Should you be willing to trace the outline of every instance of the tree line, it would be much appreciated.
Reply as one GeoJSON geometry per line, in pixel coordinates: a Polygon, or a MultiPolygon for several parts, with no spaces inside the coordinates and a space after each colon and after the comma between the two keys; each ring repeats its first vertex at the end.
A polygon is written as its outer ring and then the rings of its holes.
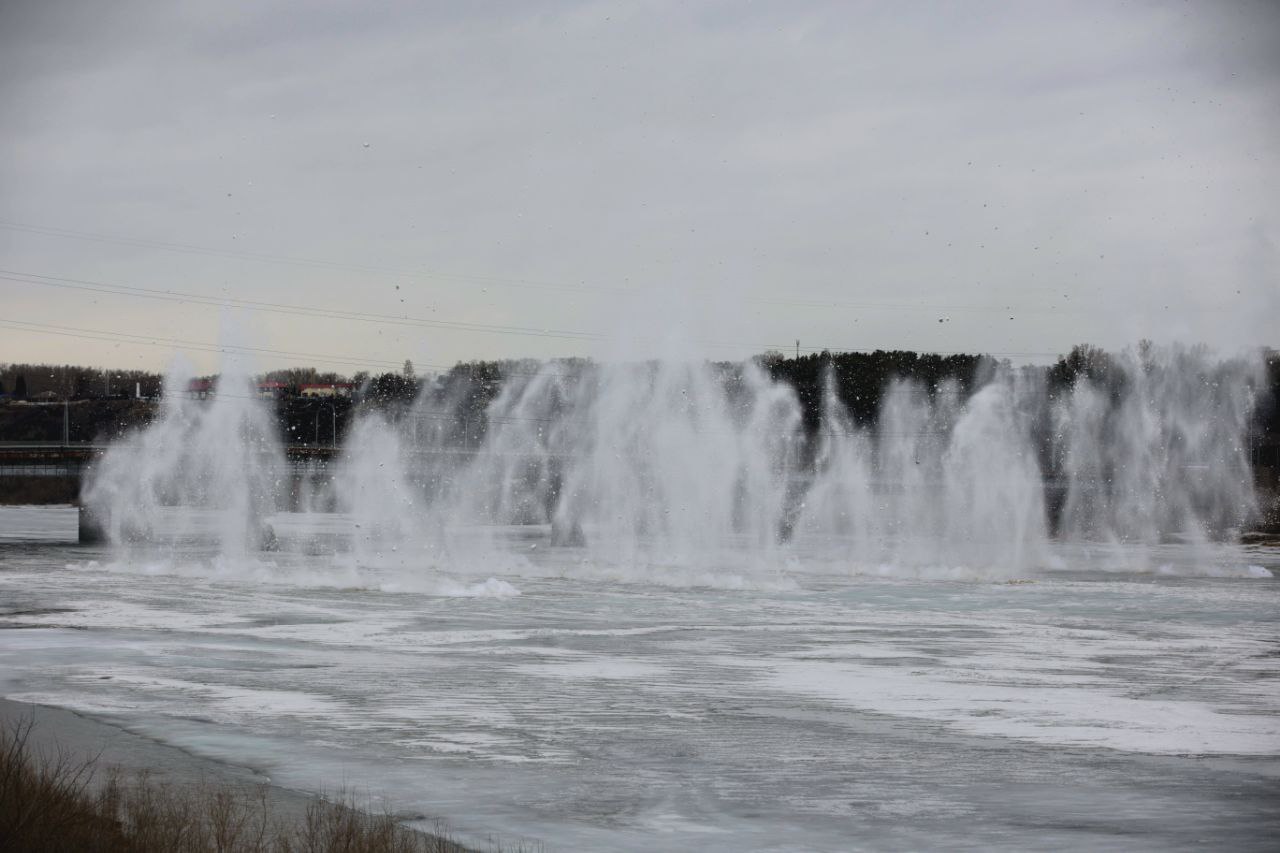
{"type": "Polygon", "coordinates": [[[16,399],[38,399],[44,397],[54,397],[58,399],[118,399],[136,396],[139,390],[144,397],[159,396],[163,378],[159,373],[133,369],[106,369],[66,364],[62,365],[23,363],[0,364],[0,394],[16,399]]]}
{"type": "MultiPolygon", "coordinates": [[[[982,354],[938,354],[899,350],[879,350],[872,352],[823,352],[793,357],[769,351],[752,360],[769,378],[792,387],[801,407],[804,427],[811,436],[819,427],[827,376],[832,377],[838,398],[858,425],[871,425],[878,416],[882,397],[895,379],[914,380],[929,394],[952,385],[965,397],[1003,363],[982,354]]],[[[473,444],[483,440],[487,407],[510,379],[536,373],[544,364],[534,360],[479,360],[459,363],[439,376],[418,377],[410,361],[398,372],[342,374],[309,367],[284,368],[263,373],[258,380],[280,382],[294,393],[305,384],[352,383],[360,405],[395,413],[420,399],[425,408],[459,413],[458,438],[473,444]]],[[[160,395],[163,381],[161,374],[138,370],[113,370],[79,366],[17,363],[0,365],[0,395],[23,400],[51,392],[58,399],[117,399],[134,396],[136,390],[149,399],[160,395]]],[[[1114,355],[1091,345],[1079,345],[1047,367],[1022,369],[1043,372],[1045,388],[1051,399],[1067,391],[1081,375],[1118,393],[1128,374],[1114,355]]],[[[1264,353],[1266,377],[1256,417],[1255,440],[1272,447],[1280,442],[1280,352],[1270,349],[1264,353]]],[[[312,434],[331,441],[340,440],[353,400],[340,404],[342,423],[335,429],[331,410],[328,430],[317,420],[320,409],[299,403],[278,406],[286,439],[312,434]]],[[[712,365],[729,384],[743,379],[743,362],[719,362],[712,365]]],[[[556,367],[568,373],[585,373],[593,365],[588,359],[557,359],[556,367]]],[[[1138,359],[1148,358],[1151,346],[1144,342],[1137,350],[1138,359]]]]}

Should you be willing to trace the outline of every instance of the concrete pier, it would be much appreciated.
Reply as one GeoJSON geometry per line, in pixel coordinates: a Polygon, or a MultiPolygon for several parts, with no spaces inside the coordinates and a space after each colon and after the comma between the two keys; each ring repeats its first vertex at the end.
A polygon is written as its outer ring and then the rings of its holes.
{"type": "Polygon", "coordinates": [[[85,507],[81,505],[78,509],[78,540],[81,545],[103,544],[106,540],[106,533],[99,520],[85,507]]]}

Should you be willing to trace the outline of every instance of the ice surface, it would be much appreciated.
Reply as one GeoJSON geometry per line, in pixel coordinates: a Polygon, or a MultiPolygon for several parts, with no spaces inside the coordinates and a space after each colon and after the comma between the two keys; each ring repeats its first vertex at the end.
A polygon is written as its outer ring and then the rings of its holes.
{"type": "MultiPolygon", "coordinates": [[[[789,568],[790,586],[731,589],[583,579],[546,556],[520,576],[435,591],[327,584],[337,558],[273,556],[276,571],[242,576],[211,570],[195,552],[177,562],[208,571],[151,573],[84,561],[84,550],[46,546],[0,550],[0,672],[5,696],[105,715],[188,749],[261,768],[277,782],[304,788],[352,786],[402,808],[445,817],[465,835],[538,839],[553,849],[871,849],[955,847],[958,838],[983,849],[1171,849],[1205,838],[1236,849],[1264,849],[1280,828],[1276,791],[1280,781],[1280,584],[1271,579],[1081,571],[1068,565],[1025,583],[836,576],[789,568]]],[[[1233,563],[1277,568],[1274,554],[1239,548],[1233,563]]],[[[1169,565],[1198,559],[1195,547],[1162,551],[1169,565]]]]}
{"type": "Polygon", "coordinates": [[[41,541],[62,542],[75,541],[78,536],[78,510],[71,506],[0,506],[0,541],[21,541],[32,542],[41,541]]]}

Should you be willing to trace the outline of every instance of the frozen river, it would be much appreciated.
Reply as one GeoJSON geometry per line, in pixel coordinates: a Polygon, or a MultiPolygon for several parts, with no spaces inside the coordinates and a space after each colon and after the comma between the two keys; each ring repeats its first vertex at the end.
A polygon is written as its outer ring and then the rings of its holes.
{"type": "Polygon", "coordinates": [[[1198,577],[1194,552],[1171,547],[1147,560],[1158,570],[1140,574],[1079,569],[1096,561],[1082,550],[1060,553],[1062,569],[1029,574],[1024,582],[850,576],[797,568],[721,588],[684,583],[599,581],[550,547],[521,571],[430,585],[339,568],[335,556],[265,555],[261,563],[231,567],[188,554],[123,561],[104,550],[23,539],[74,535],[74,515],[62,511],[1,509],[0,687],[7,698],[64,706],[110,719],[192,751],[261,768],[277,783],[304,789],[350,787],[406,811],[441,817],[464,839],[536,840],[550,849],[848,850],[853,849],[1274,849],[1280,834],[1280,583],[1262,570],[1280,570],[1280,554],[1260,548],[1232,551],[1230,577],[1198,577]]]}

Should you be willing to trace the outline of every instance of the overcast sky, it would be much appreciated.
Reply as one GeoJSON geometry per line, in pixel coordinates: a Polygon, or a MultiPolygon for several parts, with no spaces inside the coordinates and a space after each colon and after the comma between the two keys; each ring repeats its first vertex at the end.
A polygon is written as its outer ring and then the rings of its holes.
{"type": "MultiPolygon", "coordinates": [[[[179,341],[204,346],[228,340],[264,349],[259,364],[382,370],[410,358],[422,366],[478,357],[695,353],[728,359],[775,348],[966,350],[1040,358],[1085,341],[1116,348],[1146,337],[1216,345],[1280,344],[1280,4],[1274,2],[628,3],[75,2],[4,0],[0,23],[0,359],[163,368],[179,341]],[[286,307],[229,312],[220,299],[286,307]]],[[[195,350],[196,364],[213,370],[218,356],[195,350]]]]}

